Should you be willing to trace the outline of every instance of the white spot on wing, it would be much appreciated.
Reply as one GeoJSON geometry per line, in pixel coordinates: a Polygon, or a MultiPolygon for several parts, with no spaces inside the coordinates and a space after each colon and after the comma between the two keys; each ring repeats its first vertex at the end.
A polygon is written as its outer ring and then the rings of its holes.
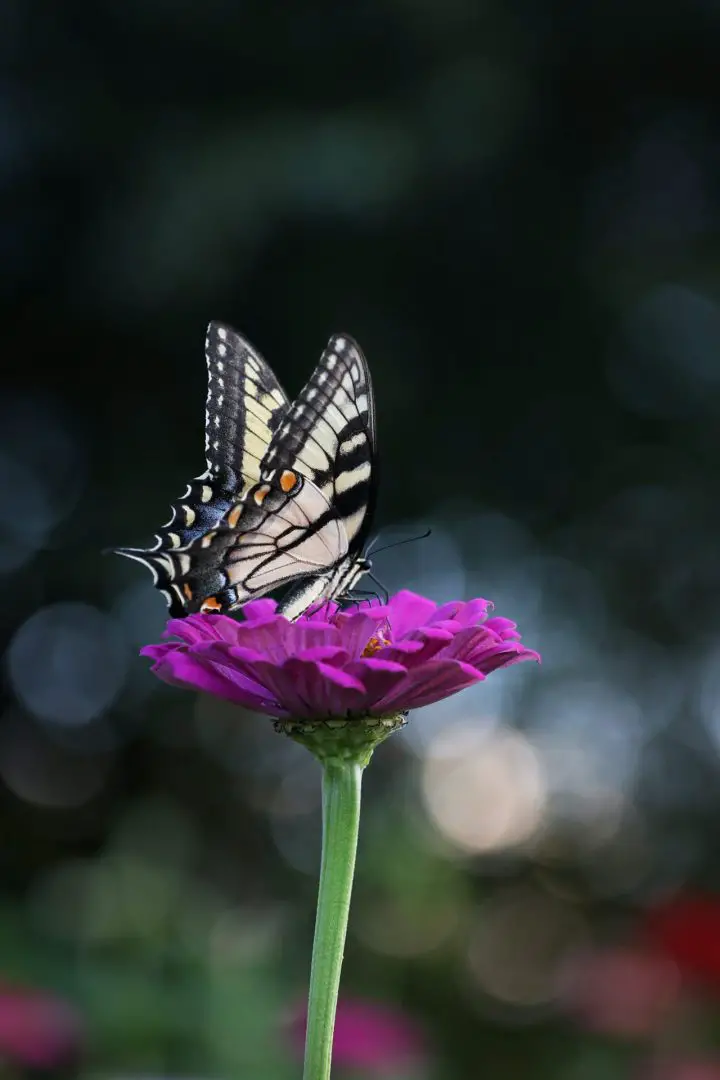
{"type": "Polygon", "coordinates": [[[367,440],[364,432],[357,432],[339,445],[339,455],[348,455],[357,449],[366,444],[367,440]]]}
{"type": "Polygon", "coordinates": [[[335,489],[338,494],[351,489],[359,484],[369,480],[371,473],[371,463],[368,461],[352,469],[341,473],[337,478],[335,482],[335,489]]]}

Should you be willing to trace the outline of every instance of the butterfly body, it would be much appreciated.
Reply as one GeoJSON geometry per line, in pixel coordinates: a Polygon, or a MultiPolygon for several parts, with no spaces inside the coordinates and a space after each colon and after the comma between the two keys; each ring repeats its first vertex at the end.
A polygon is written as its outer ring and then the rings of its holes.
{"type": "Polygon", "coordinates": [[[182,615],[197,611],[228,612],[281,586],[293,585],[280,607],[291,618],[313,604],[344,596],[371,564],[362,555],[374,511],[376,446],[374,406],[369,370],[361,350],[348,335],[334,335],[313,374],[296,400],[291,405],[267,364],[246,340],[227,327],[211,322],[206,343],[209,379],[206,437],[207,472],[194,480],[152,549],[117,549],[151,567],[156,585],[168,596],[171,615],[182,615]]]}

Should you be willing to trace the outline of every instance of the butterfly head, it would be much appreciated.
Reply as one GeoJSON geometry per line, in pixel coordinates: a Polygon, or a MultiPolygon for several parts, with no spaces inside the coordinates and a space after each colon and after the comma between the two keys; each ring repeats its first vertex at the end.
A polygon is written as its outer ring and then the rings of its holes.
{"type": "Polygon", "coordinates": [[[345,572],[344,578],[340,586],[339,591],[346,594],[353,590],[362,576],[372,571],[372,561],[366,557],[358,557],[350,564],[345,572]]]}

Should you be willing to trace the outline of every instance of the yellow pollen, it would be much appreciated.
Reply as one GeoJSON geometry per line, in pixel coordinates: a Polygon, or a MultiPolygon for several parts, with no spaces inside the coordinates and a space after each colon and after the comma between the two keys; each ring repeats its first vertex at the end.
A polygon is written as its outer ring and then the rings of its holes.
{"type": "Polygon", "coordinates": [[[361,655],[366,658],[373,655],[381,649],[392,644],[390,639],[383,634],[382,631],[379,631],[370,638],[361,655]]]}

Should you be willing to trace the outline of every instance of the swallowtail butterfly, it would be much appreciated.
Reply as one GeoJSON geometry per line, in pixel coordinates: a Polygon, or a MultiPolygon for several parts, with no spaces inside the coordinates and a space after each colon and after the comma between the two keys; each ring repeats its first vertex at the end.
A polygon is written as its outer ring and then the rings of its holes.
{"type": "Polygon", "coordinates": [[[150,549],[114,549],[149,566],[175,617],[198,611],[229,613],[250,599],[291,583],[279,609],[292,619],[313,605],[346,595],[371,565],[362,555],[374,511],[376,484],[376,439],[373,391],[367,363],[358,345],[347,334],[332,337],[307,385],[291,405],[267,363],[245,339],[223,324],[210,323],[206,343],[208,390],[206,417],[206,472],[191,483],[150,549]]]}

